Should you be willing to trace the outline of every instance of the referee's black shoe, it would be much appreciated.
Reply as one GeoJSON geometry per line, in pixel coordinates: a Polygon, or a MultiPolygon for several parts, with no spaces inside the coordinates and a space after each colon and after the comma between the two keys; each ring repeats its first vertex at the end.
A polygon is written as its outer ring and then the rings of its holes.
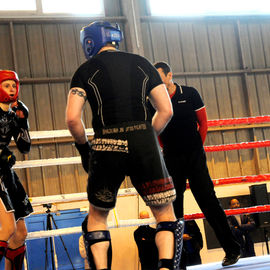
{"type": "Polygon", "coordinates": [[[239,260],[240,256],[240,251],[239,253],[233,254],[234,253],[230,254],[226,254],[226,255],[223,260],[222,262],[222,266],[229,266],[234,264],[239,260]]]}

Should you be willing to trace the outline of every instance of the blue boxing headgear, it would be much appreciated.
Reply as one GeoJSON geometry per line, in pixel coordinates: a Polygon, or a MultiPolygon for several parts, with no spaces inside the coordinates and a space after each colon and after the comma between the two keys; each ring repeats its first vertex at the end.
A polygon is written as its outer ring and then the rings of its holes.
{"type": "Polygon", "coordinates": [[[117,49],[121,41],[123,37],[122,38],[122,33],[118,25],[114,27],[108,22],[93,22],[87,26],[83,27],[81,31],[80,32],[80,41],[82,45],[86,58],[89,59],[98,53],[100,49],[106,45],[107,43],[111,43],[116,45],[117,49]]]}

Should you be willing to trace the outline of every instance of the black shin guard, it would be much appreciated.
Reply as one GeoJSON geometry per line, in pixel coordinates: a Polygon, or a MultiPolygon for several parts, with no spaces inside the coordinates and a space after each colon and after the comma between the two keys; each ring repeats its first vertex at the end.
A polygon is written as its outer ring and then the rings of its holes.
{"type": "Polygon", "coordinates": [[[91,270],[96,270],[93,254],[91,250],[91,246],[96,243],[104,241],[109,241],[109,247],[107,253],[107,269],[103,269],[105,270],[109,270],[111,269],[112,255],[112,250],[110,233],[108,230],[87,232],[87,227],[87,217],[86,217],[82,224],[82,229],[84,240],[88,262],[91,270]]]}
{"type": "Polygon", "coordinates": [[[4,255],[5,257],[6,254],[6,250],[8,246],[8,243],[5,241],[1,241],[0,239],[0,263],[4,255]]]}
{"type": "Polygon", "coordinates": [[[22,270],[23,262],[26,249],[25,243],[24,245],[16,249],[7,248],[6,254],[6,258],[11,262],[12,266],[11,270],[22,270]]]}
{"type": "Polygon", "coordinates": [[[167,268],[171,270],[178,270],[180,266],[180,262],[183,243],[184,222],[184,220],[182,219],[178,219],[177,221],[173,222],[161,222],[157,224],[156,232],[163,231],[169,231],[173,232],[174,236],[174,257],[171,259],[160,259],[158,265],[158,269],[163,268],[167,268]]]}

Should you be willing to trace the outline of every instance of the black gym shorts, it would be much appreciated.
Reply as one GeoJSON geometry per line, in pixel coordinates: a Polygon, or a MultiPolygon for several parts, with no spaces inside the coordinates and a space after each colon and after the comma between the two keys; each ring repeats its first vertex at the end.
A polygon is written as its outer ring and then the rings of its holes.
{"type": "Polygon", "coordinates": [[[29,200],[28,196],[25,191],[21,183],[18,178],[17,174],[12,170],[9,170],[4,172],[0,179],[0,197],[5,207],[7,212],[14,212],[15,218],[16,221],[29,215],[33,212],[33,209],[29,200]]]}
{"type": "Polygon", "coordinates": [[[167,204],[175,200],[176,194],[172,180],[168,173],[158,144],[156,135],[150,123],[142,122],[137,122],[133,123],[129,123],[118,126],[107,127],[95,133],[95,137],[92,142],[93,154],[91,161],[90,171],[87,190],[89,202],[96,207],[103,209],[111,209],[115,207],[116,199],[118,190],[126,175],[130,176],[133,185],[148,206],[157,206],[167,204]]]}

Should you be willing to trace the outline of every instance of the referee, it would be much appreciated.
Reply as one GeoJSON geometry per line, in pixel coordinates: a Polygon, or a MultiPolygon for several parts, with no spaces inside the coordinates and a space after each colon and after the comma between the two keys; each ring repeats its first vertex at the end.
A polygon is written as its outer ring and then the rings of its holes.
{"type": "Polygon", "coordinates": [[[198,204],[215,233],[221,245],[225,252],[225,256],[222,263],[224,267],[236,263],[240,256],[240,251],[239,246],[232,234],[225,214],[215,194],[214,187],[207,168],[206,157],[203,146],[207,132],[207,118],[205,106],[200,95],[196,89],[192,87],[182,86],[173,82],[173,75],[170,66],[164,62],[159,62],[154,65],[157,69],[169,93],[173,107],[174,113],[173,117],[164,130],[160,135],[160,140],[163,147],[163,153],[167,168],[173,179],[178,198],[173,202],[175,213],[177,218],[183,217],[183,202],[184,192],[186,188],[186,180],[188,179],[191,190],[198,204]]]}

